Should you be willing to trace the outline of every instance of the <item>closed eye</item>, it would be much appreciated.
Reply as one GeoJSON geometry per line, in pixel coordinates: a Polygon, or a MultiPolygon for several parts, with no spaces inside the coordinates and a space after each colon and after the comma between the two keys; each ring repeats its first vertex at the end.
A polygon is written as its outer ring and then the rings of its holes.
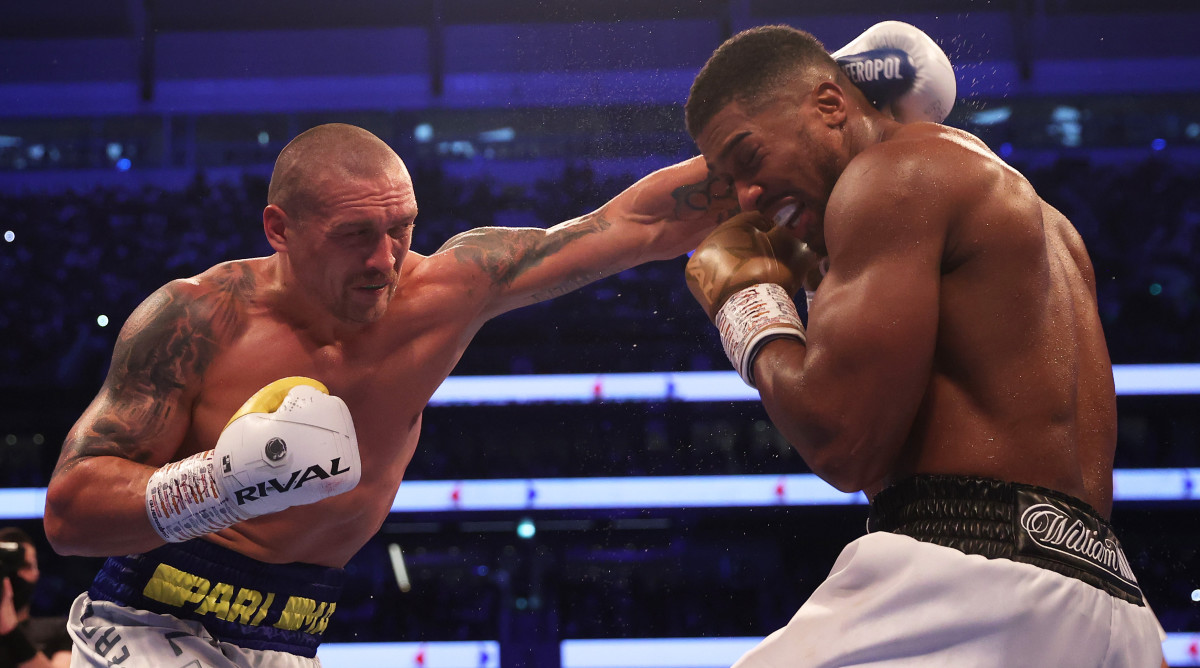
{"type": "Polygon", "coordinates": [[[761,163],[762,155],[759,149],[755,148],[738,152],[733,167],[735,177],[745,178],[753,175],[758,169],[761,163]]]}

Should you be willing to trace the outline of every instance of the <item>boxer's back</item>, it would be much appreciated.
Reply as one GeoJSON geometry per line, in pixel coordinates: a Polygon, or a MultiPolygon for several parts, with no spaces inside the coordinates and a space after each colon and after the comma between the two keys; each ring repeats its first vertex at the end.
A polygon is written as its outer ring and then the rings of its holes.
{"type": "Polygon", "coordinates": [[[931,379],[893,480],[912,473],[972,474],[1050,487],[1083,499],[1107,516],[1111,504],[1111,469],[1115,443],[1116,411],[1111,366],[1096,307],[1093,270],[1082,242],[1068,220],[1040,199],[1025,179],[979,145],[942,150],[955,171],[967,170],[968,197],[976,203],[949,222],[942,264],[938,335],[931,379]]]}

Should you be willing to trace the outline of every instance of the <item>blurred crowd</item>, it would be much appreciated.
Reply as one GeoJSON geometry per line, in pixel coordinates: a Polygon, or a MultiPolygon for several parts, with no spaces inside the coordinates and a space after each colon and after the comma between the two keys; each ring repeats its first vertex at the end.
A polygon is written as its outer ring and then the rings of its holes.
{"type": "MultiPolygon", "coordinates": [[[[171,279],[191,276],[223,260],[268,254],[260,223],[267,185],[261,177],[209,183],[201,173],[189,187],[178,191],[112,189],[0,197],[0,220],[9,241],[0,245],[4,293],[0,308],[0,328],[6,332],[0,380],[3,385],[72,387],[96,384],[102,376],[116,332],[127,315],[149,293],[171,279]]],[[[1200,357],[1198,278],[1200,269],[1200,168],[1158,156],[1129,166],[1095,165],[1082,158],[1065,159],[1025,172],[1047,201],[1064,212],[1079,229],[1095,261],[1102,314],[1114,363],[1197,361],[1200,357]]],[[[680,261],[644,265],[560,299],[508,314],[486,327],[456,374],[690,370],[725,366],[683,284],[680,261]],[[597,348],[599,338],[613,343],[597,348]]],[[[432,253],[454,233],[484,225],[549,225],[589,212],[633,181],[635,176],[601,177],[585,164],[568,166],[559,177],[523,187],[455,180],[432,163],[412,165],[421,212],[413,245],[418,252],[432,253]]]]}

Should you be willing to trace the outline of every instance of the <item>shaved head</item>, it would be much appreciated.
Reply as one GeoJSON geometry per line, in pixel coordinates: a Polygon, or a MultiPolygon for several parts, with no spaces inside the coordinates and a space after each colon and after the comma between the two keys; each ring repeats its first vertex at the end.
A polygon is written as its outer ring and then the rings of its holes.
{"type": "Polygon", "coordinates": [[[387,144],[367,130],[351,125],[334,123],[314,127],[298,135],[282,150],[275,163],[268,190],[267,202],[279,207],[291,217],[300,220],[322,209],[323,194],[330,192],[329,185],[374,178],[395,172],[398,167],[403,179],[409,181],[408,172],[398,156],[387,144]]]}

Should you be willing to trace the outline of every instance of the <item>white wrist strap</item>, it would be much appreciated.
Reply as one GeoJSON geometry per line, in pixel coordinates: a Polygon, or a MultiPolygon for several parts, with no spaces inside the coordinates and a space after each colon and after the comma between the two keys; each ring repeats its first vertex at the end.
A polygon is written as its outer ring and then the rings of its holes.
{"type": "Polygon", "coordinates": [[[147,485],[145,501],[148,516],[156,532],[167,542],[183,542],[225,528],[245,519],[234,504],[226,503],[222,496],[214,472],[213,449],[161,467],[151,477],[147,485]]]}
{"type": "Polygon", "coordinates": [[[752,372],[754,359],[761,348],[766,342],[775,338],[786,337],[797,339],[802,343],[806,342],[805,332],[794,303],[783,287],[774,283],[761,283],[744,289],[730,296],[717,314],[716,323],[725,352],[742,379],[751,387],[755,387],[752,372]]]}

